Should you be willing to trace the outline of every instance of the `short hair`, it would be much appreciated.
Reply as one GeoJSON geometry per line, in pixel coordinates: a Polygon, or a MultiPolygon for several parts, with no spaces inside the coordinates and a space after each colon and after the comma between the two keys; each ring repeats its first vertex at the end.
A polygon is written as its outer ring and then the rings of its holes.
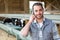
{"type": "Polygon", "coordinates": [[[32,11],[34,8],[34,6],[38,5],[36,6],[41,6],[43,10],[43,6],[42,3],[34,3],[32,7],[32,11]]]}

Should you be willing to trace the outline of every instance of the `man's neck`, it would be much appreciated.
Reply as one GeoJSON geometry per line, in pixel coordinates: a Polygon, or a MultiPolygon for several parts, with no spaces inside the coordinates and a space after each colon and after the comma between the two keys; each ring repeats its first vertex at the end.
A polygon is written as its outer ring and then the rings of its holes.
{"type": "Polygon", "coordinates": [[[43,18],[39,18],[41,19],[37,19],[35,20],[39,23],[43,22],[43,18]]]}

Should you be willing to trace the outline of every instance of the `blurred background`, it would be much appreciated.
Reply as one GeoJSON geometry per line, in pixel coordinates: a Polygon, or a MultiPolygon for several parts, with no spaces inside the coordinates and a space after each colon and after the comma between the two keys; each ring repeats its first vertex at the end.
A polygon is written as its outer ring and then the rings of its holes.
{"type": "Polygon", "coordinates": [[[31,8],[33,3],[38,2],[42,2],[44,9],[44,16],[49,19],[53,20],[53,22],[55,22],[57,26],[59,35],[60,35],[60,0],[0,0],[0,40],[21,40],[17,37],[15,36],[20,34],[18,34],[19,32],[25,25],[29,20],[29,18],[31,14],[32,9],[31,8]]]}

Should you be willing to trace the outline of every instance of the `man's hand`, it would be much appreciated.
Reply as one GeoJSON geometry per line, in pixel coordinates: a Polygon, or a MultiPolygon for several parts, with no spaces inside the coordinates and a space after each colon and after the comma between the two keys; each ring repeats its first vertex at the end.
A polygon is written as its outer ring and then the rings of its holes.
{"type": "Polygon", "coordinates": [[[30,22],[34,21],[35,17],[34,15],[31,15],[29,21],[30,22]]]}

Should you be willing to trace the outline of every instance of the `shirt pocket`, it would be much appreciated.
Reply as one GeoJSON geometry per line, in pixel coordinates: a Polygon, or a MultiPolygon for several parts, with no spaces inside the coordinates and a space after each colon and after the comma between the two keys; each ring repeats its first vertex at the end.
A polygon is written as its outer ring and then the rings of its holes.
{"type": "Polygon", "coordinates": [[[37,30],[33,30],[32,32],[32,36],[35,37],[37,36],[37,30]]]}
{"type": "Polygon", "coordinates": [[[49,39],[50,40],[52,35],[50,34],[52,34],[50,30],[48,30],[44,32],[44,38],[45,40],[49,39]]]}

